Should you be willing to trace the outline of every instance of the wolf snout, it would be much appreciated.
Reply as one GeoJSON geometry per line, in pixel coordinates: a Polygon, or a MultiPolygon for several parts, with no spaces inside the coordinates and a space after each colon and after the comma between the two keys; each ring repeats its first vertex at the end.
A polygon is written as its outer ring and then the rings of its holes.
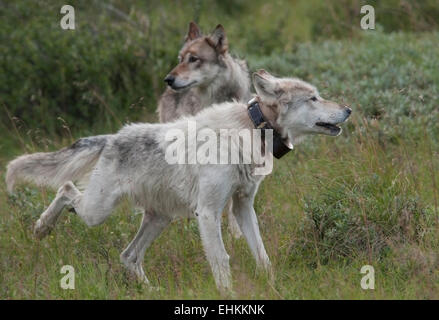
{"type": "Polygon", "coordinates": [[[170,86],[172,86],[173,85],[175,81],[175,77],[172,75],[168,74],[164,79],[165,82],[170,86]]]}
{"type": "Polygon", "coordinates": [[[346,106],[344,106],[345,120],[347,120],[351,114],[352,113],[352,109],[350,107],[346,106]]]}

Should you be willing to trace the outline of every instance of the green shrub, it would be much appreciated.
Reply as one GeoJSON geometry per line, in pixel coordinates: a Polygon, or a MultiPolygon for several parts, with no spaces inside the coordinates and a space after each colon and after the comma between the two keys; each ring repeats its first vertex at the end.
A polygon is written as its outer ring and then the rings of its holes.
{"type": "Polygon", "coordinates": [[[366,176],[355,184],[351,185],[344,181],[334,181],[330,186],[322,186],[322,192],[316,197],[308,197],[304,199],[304,210],[306,218],[303,227],[303,237],[298,245],[306,252],[318,253],[316,257],[322,265],[335,258],[350,259],[360,256],[376,259],[381,257],[391,245],[398,243],[416,243],[422,239],[424,228],[434,221],[432,211],[427,209],[422,201],[412,193],[403,190],[399,184],[391,181],[385,181],[379,176],[375,174],[370,176],[366,176]]]}

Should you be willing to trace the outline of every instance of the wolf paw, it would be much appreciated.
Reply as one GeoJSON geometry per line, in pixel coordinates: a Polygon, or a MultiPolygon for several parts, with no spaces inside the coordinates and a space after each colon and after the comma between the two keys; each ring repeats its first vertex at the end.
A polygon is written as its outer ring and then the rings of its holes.
{"type": "Polygon", "coordinates": [[[149,284],[145,284],[147,289],[150,293],[160,293],[158,292],[163,291],[163,288],[159,286],[153,286],[149,284]]]}
{"type": "Polygon", "coordinates": [[[38,219],[35,224],[34,229],[34,234],[36,238],[40,240],[47,236],[53,228],[54,227],[47,224],[46,224],[40,219],[38,219]]]}

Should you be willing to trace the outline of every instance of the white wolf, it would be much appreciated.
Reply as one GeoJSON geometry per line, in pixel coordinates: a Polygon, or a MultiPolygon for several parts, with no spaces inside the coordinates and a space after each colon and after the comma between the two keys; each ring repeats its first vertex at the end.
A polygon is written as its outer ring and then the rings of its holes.
{"type": "MultiPolygon", "coordinates": [[[[169,129],[187,130],[187,120],[196,121],[198,130],[209,128],[217,132],[221,129],[255,129],[254,124],[249,116],[246,103],[228,102],[208,108],[194,116],[171,123],[159,124],[134,124],[125,126],[116,134],[82,139],[67,148],[51,153],[39,153],[21,156],[8,164],[6,180],[10,192],[18,180],[31,181],[41,185],[59,187],[56,197],[36,223],[34,232],[40,238],[46,235],[54,226],[64,207],[70,205],[88,226],[94,226],[103,222],[112,212],[122,195],[127,195],[137,206],[141,206],[145,211],[141,227],[133,240],[121,254],[121,261],[139,277],[148,283],[142,267],[144,252],[173,218],[192,217],[197,219],[205,253],[210,264],[217,287],[223,291],[231,290],[231,278],[228,255],[224,247],[220,227],[222,210],[229,199],[233,198],[233,213],[256,260],[258,266],[270,271],[270,262],[261,237],[253,204],[256,193],[264,176],[254,174],[255,164],[216,165],[212,164],[170,165],[164,159],[166,149],[172,142],[164,138],[169,129]],[[86,186],[84,192],[79,191],[71,180],[82,181],[86,186]]],[[[253,77],[260,108],[267,122],[284,138],[294,143],[306,134],[322,134],[337,136],[342,130],[337,125],[345,121],[351,113],[351,109],[323,99],[314,87],[300,80],[291,78],[277,78],[260,69],[253,77]]]]}

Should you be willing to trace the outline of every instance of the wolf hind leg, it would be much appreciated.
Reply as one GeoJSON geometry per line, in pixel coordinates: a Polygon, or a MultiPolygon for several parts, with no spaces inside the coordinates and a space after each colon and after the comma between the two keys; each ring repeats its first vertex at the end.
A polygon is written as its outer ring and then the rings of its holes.
{"type": "Polygon", "coordinates": [[[71,181],[69,181],[59,188],[57,192],[56,196],[47,209],[42,213],[40,217],[36,222],[34,228],[34,233],[37,238],[41,239],[48,235],[48,234],[54,227],[65,206],[71,204],[73,200],[77,198],[82,196],[81,192],[77,189],[71,181]]]}
{"type": "Polygon", "coordinates": [[[41,239],[45,237],[54,227],[65,206],[71,205],[77,214],[89,227],[101,224],[111,214],[119,199],[121,194],[121,189],[117,187],[117,184],[105,184],[99,179],[92,178],[88,187],[82,194],[71,181],[66,182],[62,187],[60,187],[55,198],[49,206],[43,213],[37,221],[34,228],[34,233],[37,238],[41,239]],[[111,185],[111,188],[107,187],[111,185]]]}

